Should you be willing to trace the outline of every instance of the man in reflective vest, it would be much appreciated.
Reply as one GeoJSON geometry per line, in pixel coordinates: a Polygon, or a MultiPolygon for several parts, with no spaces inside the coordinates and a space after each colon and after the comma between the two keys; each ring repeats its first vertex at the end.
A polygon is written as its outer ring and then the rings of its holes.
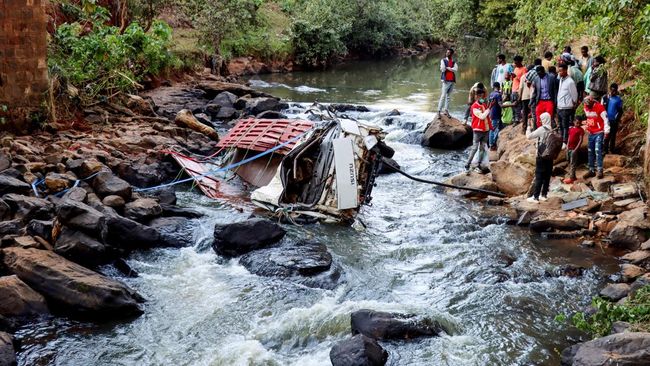
{"type": "Polygon", "coordinates": [[[442,112],[444,106],[444,111],[447,116],[449,116],[448,108],[451,94],[453,90],[456,79],[456,74],[458,69],[458,65],[453,58],[454,50],[450,48],[446,52],[446,56],[440,61],[441,79],[441,94],[438,106],[438,115],[442,112]]]}

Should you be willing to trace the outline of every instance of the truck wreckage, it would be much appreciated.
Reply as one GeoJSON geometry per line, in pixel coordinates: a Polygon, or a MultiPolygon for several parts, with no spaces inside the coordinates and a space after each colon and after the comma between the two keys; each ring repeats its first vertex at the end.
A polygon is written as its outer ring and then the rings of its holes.
{"type": "Polygon", "coordinates": [[[384,157],[391,158],[395,152],[383,142],[385,135],[380,127],[345,116],[338,116],[323,106],[316,104],[308,110],[309,119],[241,119],[217,144],[225,152],[220,164],[210,161],[198,161],[179,154],[171,155],[209,198],[221,198],[227,195],[223,178],[217,177],[210,172],[228,169],[244,181],[257,188],[250,194],[250,201],[255,205],[279,215],[288,215],[290,220],[303,215],[326,221],[353,221],[361,206],[370,202],[373,187],[384,157]]]}

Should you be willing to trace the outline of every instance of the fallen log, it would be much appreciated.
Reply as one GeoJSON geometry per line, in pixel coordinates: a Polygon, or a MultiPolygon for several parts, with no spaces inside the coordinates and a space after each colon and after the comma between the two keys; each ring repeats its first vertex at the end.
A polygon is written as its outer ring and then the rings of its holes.
{"type": "Polygon", "coordinates": [[[192,112],[186,109],[183,109],[178,112],[175,118],[175,122],[178,126],[189,128],[205,135],[216,141],[219,141],[219,137],[217,132],[213,129],[200,122],[193,116],[192,112]]]}

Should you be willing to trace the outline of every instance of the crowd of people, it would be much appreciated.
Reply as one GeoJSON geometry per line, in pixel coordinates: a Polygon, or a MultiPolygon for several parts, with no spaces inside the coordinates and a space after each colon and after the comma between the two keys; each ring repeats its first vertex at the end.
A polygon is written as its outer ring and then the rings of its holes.
{"type": "MultiPolygon", "coordinates": [[[[534,60],[532,64],[525,66],[523,57],[516,55],[509,64],[505,55],[499,54],[491,76],[489,92],[483,83],[477,82],[470,88],[464,122],[470,123],[473,131],[473,144],[465,167],[468,173],[474,168],[483,173],[489,172],[486,155],[489,149],[496,150],[500,130],[507,124],[520,124],[522,133],[537,142],[537,152],[534,195],[527,199],[532,202],[545,201],[548,192],[554,160],[562,150],[566,150],[569,172],[563,183],[572,184],[576,179],[576,169],[578,162],[576,151],[582,144],[586,130],[588,134],[588,172],[584,178],[603,177],[603,156],[609,152],[614,153],[617,133],[623,110],[623,103],[616,83],[608,84],[608,74],[605,68],[606,59],[601,56],[592,57],[587,46],[582,47],[578,56],[573,54],[568,45],[558,57],[548,50],[543,57],[534,60]]],[[[454,50],[449,48],[440,63],[442,92],[437,111],[449,115],[448,108],[451,94],[454,88],[458,66],[454,58],[454,50]]]]}

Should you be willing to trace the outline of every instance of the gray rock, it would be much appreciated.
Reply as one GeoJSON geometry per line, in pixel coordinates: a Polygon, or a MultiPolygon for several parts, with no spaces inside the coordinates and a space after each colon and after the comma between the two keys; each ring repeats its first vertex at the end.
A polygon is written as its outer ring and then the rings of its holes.
{"type": "Polygon", "coordinates": [[[16,219],[16,220],[5,221],[1,221],[0,224],[0,236],[9,235],[17,235],[21,233],[23,226],[23,224],[21,220],[16,219]]]}
{"type": "Polygon", "coordinates": [[[93,268],[101,264],[107,263],[109,260],[107,250],[104,244],[87,235],[82,232],[67,228],[63,228],[56,240],[54,249],[56,253],[74,262],[89,268],[93,268]]]}
{"type": "Polygon", "coordinates": [[[206,105],[205,109],[205,113],[215,119],[219,112],[222,107],[219,105],[210,103],[206,105]]]}
{"type": "Polygon", "coordinates": [[[281,109],[279,100],[275,98],[268,98],[263,97],[259,98],[250,99],[246,104],[245,111],[247,114],[255,116],[267,111],[278,111],[281,109]]]}
{"type": "Polygon", "coordinates": [[[230,120],[235,118],[239,115],[236,109],[228,107],[221,107],[218,112],[214,115],[212,117],[219,120],[230,120]]]}
{"type": "Polygon", "coordinates": [[[165,245],[173,247],[186,247],[194,244],[194,232],[195,226],[190,219],[183,217],[160,217],[152,220],[148,223],[148,226],[157,230],[160,234],[165,245]]]}
{"type": "Polygon", "coordinates": [[[102,201],[103,204],[109,207],[117,209],[122,208],[126,204],[125,200],[121,197],[116,195],[110,195],[105,197],[102,201]]]}
{"type": "Polygon", "coordinates": [[[92,319],[105,321],[109,318],[124,318],[143,313],[138,303],[145,301],[137,293],[125,285],[119,282],[101,275],[66,259],[50,251],[34,249],[10,248],[3,249],[2,262],[6,268],[35,290],[47,298],[49,304],[55,304],[57,308],[64,312],[92,319]]]}
{"type": "Polygon", "coordinates": [[[625,332],[610,335],[587,342],[575,345],[563,351],[561,357],[561,364],[567,366],[571,365],[578,366],[604,366],[602,365],[631,366],[650,365],[650,333],[632,332],[625,332]]]}
{"type": "Polygon", "coordinates": [[[11,214],[12,214],[11,209],[11,208],[4,200],[0,199],[0,221],[6,220],[6,219],[10,218],[11,214]]]}
{"type": "Polygon", "coordinates": [[[330,360],[333,366],[381,366],[385,365],[388,358],[388,353],[378,344],[376,340],[367,337],[363,335],[357,335],[339,342],[334,345],[330,352],[330,360]]]}
{"type": "Polygon", "coordinates": [[[3,171],[11,167],[12,163],[9,157],[8,157],[4,154],[0,153],[0,171],[3,171]]]}
{"type": "Polygon", "coordinates": [[[31,220],[26,228],[26,234],[33,236],[38,236],[44,239],[49,242],[52,240],[52,236],[53,222],[52,220],[31,220]]]}
{"type": "Polygon", "coordinates": [[[195,218],[199,218],[204,216],[204,214],[198,211],[193,209],[166,204],[161,204],[163,212],[163,216],[168,217],[176,217],[195,218]]]}
{"type": "Polygon", "coordinates": [[[127,251],[150,248],[165,245],[163,239],[157,230],[116,214],[106,214],[106,218],[101,237],[104,243],[123,250],[127,251]]]}
{"type": "Polygon", "coordinates": [[[80,202],[85,202],[87,195],[88,194],[86,190],[80,187],[74,187],[70,189],[62,196],[63,201],[64,200],[70,200],[80,202]]]}
{"type": "Polygon", "coordinates": [[[0,315],[11,318],[18,318],[22,319],[50,313],[48,307],[44,298],[22,281],[16,275],[8,276],[0,277],[0,291],[3,295],[0,299],[0,315]]]}
{"type": "Polygon", "coordinates": [[[211,104],[215,104],[220,106],[221,107],[233,108],[236,101],[238,99],[236,95],[232,93],[225,91],[220,93],[209,103],[211,104]]]}
{"type": "Polygon", "coordinates": [[[359,112],[368,112],[370,111],[367,107],[362,105],[342,104],[330,104],[330,107],[337,111],[338,112],[346,112],[350,111],[359,112]]]}
{"type": "Polygon", "coordinates": [[[604,288],[600,292],[600,296],[607,299],[611,301],[617,301],[625,297],[630,293],[631,287],[629,284],[621,283],[617,283],[615,284],[609,284],[604,288]]]}
{"type": "Polygon", "coordinates": [[[4,332],[0,332],[0,366],[12,366],[16,365],[16,356],[12,336],[9,334],[4,332]]]}
{"type": "Polygon", "coordinates": [[[3,199],[15,213],[14,218],[26,221],[33,219],[44,219],[46,220],[52,218],[54,214],[54,205],[49,201],[44,199],[16,194],[4,194],[3,199]]]}
{"type": "Polygon", "coordinates": [[[645,230],[634,225],[626,220],[618,221],[615,226],[609,234],[609,238],[612,246],[633,250],[637,249],[648,239],[645,230]]]}
{"type": "Polygon", "coordinates": [[[421,143],[424,146],[441,149],[460,149],[471,145],[473,136],[471,127],[456,119],[442,115],[430,122],[423,135],[421,143]]]}
{"type": "Polygon", "coordinates": [[[226,256],[235,256],[247,253],[251,251],[267,247],[280,241],[286,233],[284,229],[272,221],[258,218],[254,218],[241,222],[215,226],[213,248],[218,254],[226,256]]]}
{"type": "Polygon", "coordinates": [[[266,111],[257,115],[256,118],[261,119],[284,119],[288,118],[286,115],[280,112],[276,111],[266,111]]]}
{"type": "Polygon", "coordinates": [[[551,215],[541,215],[536,217],[531,220],[530,225],[531,230],[538,232],[542,232],[555,230],[564,231],[573,231],[588,228],[590,219],[585,216],[576,216],[572,217],[568,216],[558,216],[556,213],[551,215]]]}
{"type": "Polygon", "coordinates": [[[125,205],[124,212],[124,216],[128,218],[139,222],[143,222],[156,217],[161,216],[163,211],[162,208],[156,200],[151,198],[141,198],[134,201],[130,202],[125,205]]]}
{"type": "Polygon", "coordinates": [[[613,323],[612,324],[612,328],[610,334],[622,333],[627,332],[631,325],[630,323],[622,321],[617,321],[613,323]]]}
{"type": "Polygon", "coordinates": [[[368,337],[381,340],[398,339],[411,339],[426,336],[437,336],[443,331],[442,327],[436,321],[411,314],[399,314],[362,309],[354,312],[351,316],[351,326],[353,334],[362,334],[368,337]]]}
{"type": "Polygon", "coordinates": [[[101,172],[93,179],[93,187],[97,194],[103,197],[111,195],[117,195],[127,200],[131,197],[132,191],[131,184],[109,172],[101,172]]]}
{"type": "Polygon", "coordinates": [[[101,212],[84,203],[71,200],[61,200],[57,207],[57,216],[62,223],[67,226],[74,229],[80,230],[94,237],[98,237],[103,230],[104,226],[104,221],[105,215],[101,212]]]}
{"type": "Polygon", "coordinates": [[[15,193],[26,194],[31,191],[31,185],[24,182],[15,178],[5,174],[0,174],[0,196],[9,193],[15,193]]]}

